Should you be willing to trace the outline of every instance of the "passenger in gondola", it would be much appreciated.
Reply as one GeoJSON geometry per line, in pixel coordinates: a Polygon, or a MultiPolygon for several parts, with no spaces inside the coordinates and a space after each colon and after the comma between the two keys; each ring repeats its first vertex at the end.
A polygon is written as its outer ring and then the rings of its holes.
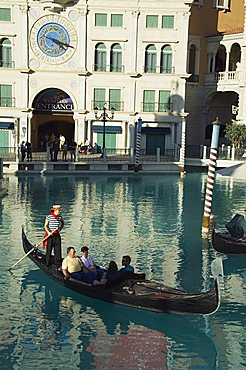
{"type": "Polygon", "coordinates": [[[121,274],[125,272],[130,272],[134,273],[134,267],[130,265],[131,261],[131,257],[128,255],[126,255],[122,257],[122,265],[123,267],[119,270],[119,274],[121,274]]]}
{"type": "Polygon", "coordinates": [[[93,285],[105,285],[110,283],[117,279],[119,276],[118,267],[115,261],[110,261],[107,271],[104,273],[101,279],[102,280],[95,280],[93,281],[93,285]]]}
{"type": "Polygon", "coordinates": [[[89,256],[89,249],[87,246],[83,246],[81,249],[82,255],[80,258],[80,259],[84,266],[84,268],[87,272],[87,281],[92,284],[94,280],[98,279],[99,280],[101,279],[105,271],[105,270],[95,265],[93,258],[90,254],[89,256]]]}
{"type": "Polygon", "coordinates": [[[84,266],[79,257],[77,257],[75,253],[75,249],[72,247],[68,247],[67,250],[67,255],[64,259],[62,263],[62,271],[64,275],[65,279],[69,279],[71,277],[77,280],[87,282],[87,274],[84,270],[84,266]]]}

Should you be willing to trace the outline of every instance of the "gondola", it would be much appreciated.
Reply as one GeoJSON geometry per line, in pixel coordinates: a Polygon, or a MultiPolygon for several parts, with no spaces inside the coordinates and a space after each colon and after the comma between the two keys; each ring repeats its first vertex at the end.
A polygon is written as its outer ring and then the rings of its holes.
{"type": "Polygon", "coordinates": [[[212,236],[212,244],[214,249],[219,252],[229,254],[246,254],[246,238],[238,238],[234,237],[228,232],[221,233],[214,230],[213,229],[212,236]]]}
{"type": "Polygon", "coordinates": [[[30,252],[28,256],[34,263],[52,279],[58,283],[80,294],[101,300],[117,304],[158,312],[188,313],[209,315],[214,313],[218,310],[220,303],[219,287],[218,278],[223,269],[221,259],[217,259],[213,261],[211,268],[214,278],[214,285],[212,289],[208,291],[196,294],[185,292],[185,291],[169,287],[159,283],[145,279],[145,274],[140,274],[126,273],[109,285],[103,286],[98,285],[94,286],[71,278],[66,281],[62,273],[56,270],[53,266],[47,267],[45,264],[45,254],[29,242],[23,228],[22,231],[22,238],[23,248],[26,254],[30,252]]]}

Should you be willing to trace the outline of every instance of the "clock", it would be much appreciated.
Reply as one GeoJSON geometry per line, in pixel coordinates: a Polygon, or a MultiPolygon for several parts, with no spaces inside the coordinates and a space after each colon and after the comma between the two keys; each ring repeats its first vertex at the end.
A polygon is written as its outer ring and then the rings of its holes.
{"type": "Polygon", "coordinates": [[[73,55],[75,51],[77,43],[77,37],[76,32],[73,25],[65,18],[55,14],[51,14],[53,15],[48,15],[41,18],[34,24],[31,30],[30,37],[30,41],[31,47],[35,55],[43,62],[50,64],[61,64],[65,62],[70,59],[73,55]]]}

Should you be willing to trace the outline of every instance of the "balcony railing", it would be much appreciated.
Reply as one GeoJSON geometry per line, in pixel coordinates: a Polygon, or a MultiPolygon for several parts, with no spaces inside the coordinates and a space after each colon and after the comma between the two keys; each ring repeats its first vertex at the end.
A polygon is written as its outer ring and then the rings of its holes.
{"type": "Polygon", "coordinates": [[[0,107],[15,107],[15,98],[0,97],[0,107]]]}
{"type": "Polygon", "coordinates": [[[101,101],[96,100],[92,101],[92,109],[98,108],[99,110],[103,110],[103,109],[105,106],[106,103],[106,108],[107,110],[111,110],[113,108],[117,111],[123,111],[124,109],[124,102],[122,101],[101,101]]]}
{"type": "Polygon", "coordinates": [[[175,68],[173,67],[154,66],[145,66],[143,67],[143,71],[144,73],[148,73],[165,74],[174,74],[175,72],[175,68]]]}
{"type": "Polygon", "coordinates": [[[240,75],[239,71],[227,71],[223,72],[207,73],[205,76],[205,80],[206,82],[217,83],[221,83],[226,82],[224,83],[238,82],[240,79],[240,75]]]}
{"type": "Polygon", "coordinates": [[[93,70],[97,72],[110,72],[123,73],[125,68],[124,69],[124,65],[108,65],[94,64],[93,66],[93,70]]]}
{"type": "Polygon", "coordinates": [[[14,68],[14,61],[8,61],[0,60],[0,68],[14,68]]]}
{"type": "Polygon", "coordinates": [[[158,103],[160,102],[146,103],[142,102],[142,111],[145,112],[169,112],[173,111],[173,104],[171,103],[158,103]]]}

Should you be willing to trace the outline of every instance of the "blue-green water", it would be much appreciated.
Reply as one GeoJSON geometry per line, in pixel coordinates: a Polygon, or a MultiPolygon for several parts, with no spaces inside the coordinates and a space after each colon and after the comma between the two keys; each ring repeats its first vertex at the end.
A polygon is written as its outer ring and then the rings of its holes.
{"type": "MultiPolygon", "coordinates": [[[[79,253],[81,245],[88,245],[91,253],[98,264],[107,265],[112,258],[119,263],[123,254],[130,254],[137,271],[146,272],[147,277],[194,292],[208,289],[211,285],[210,274],[210,263],[216,255],[209,242],[202,240],[201,231],[206,175],[188,174],[182,182],[177,175],[148,176],[40,177],[5,177],[3,186],[9,188],[9,195],[1,200],[0,225],[0,290],[1,294],[0,309],[0,369],[134,369],[246,369],[246,256],[223,256],[225,276],[222,285],[222,300],[220,310],[214,315],[208,317],[188,315],[158,314],[109,304],[81,296],[53,283],[27,258],[16,267],[12,274],[6,270],[23,255],[21,240],[21,225],[24,224],[31,242],[37,243],[44,237],[43,224],[45,216],[54,202],[62,205],[65,225],[62,235],[63,256],[68,245],[74,246],[79,253]]],[[[213,213],[218,218],[216,227],[221,227],[236,213],[243,213],[246,205],[246,187],[243,181],[228,179],[218,179],[214,190],[213,213]]]]}

